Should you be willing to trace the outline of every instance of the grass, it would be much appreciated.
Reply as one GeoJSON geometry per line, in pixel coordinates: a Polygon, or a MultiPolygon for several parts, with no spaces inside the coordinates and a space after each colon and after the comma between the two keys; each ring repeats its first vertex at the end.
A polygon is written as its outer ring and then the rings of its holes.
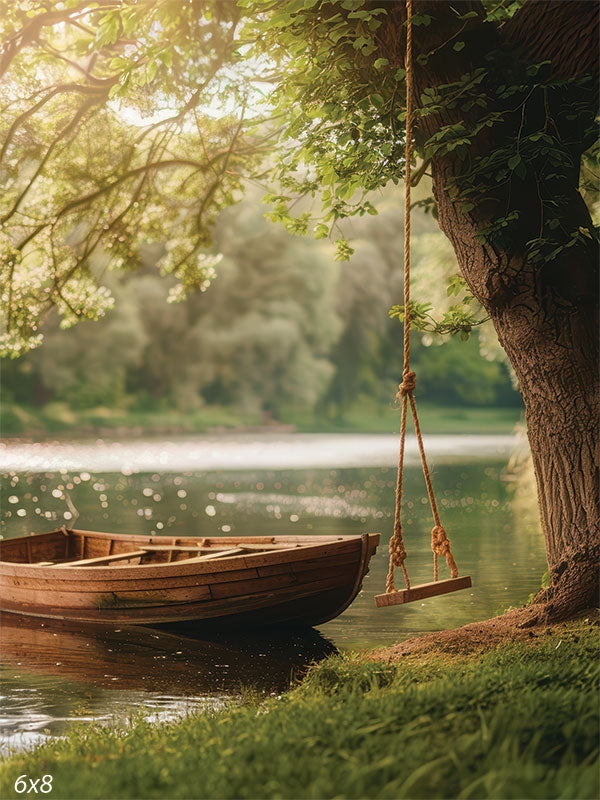
{"type": "Polygon", "coordinates": [[[191,716],[177,723],[154,724],[140,719],[126,732],[87,725],[24,754],[11,756],[2,766],[2,797],[15,797],[14,783],[18,776],[53,775],[52,798],[358,798],[501,798],[508,800],[543,798],[596,798],[598,793],[597,632],[588,619],[556,628],[552,635],[533,637],[530,644],[508,643],[477,655],[433,654],[407,657],[393,664],[370,661],[360,654],[331,657],[312,670],[302,684],[279,699],[255,699],[223,711],[191,716]]]}
{"type": "Polygon", "coordinates": [[[230,408],[210,406],[195,412],[186,413],[173,409],[147,411],[100,407],[85,409],[72,409],[67,404],[55,402],[37,409],[2,403],[2,431],[4,435],[24,436],[42,434],[66,433],[70,435],[112,432],[118,436],[124,431],[152,433],[178,432],[185,433],[195,433],[224,428],[236,429],[260,424],[259,417],[246,416],[230,408]]]}
{"type": "MultiPolygon", "coordinates": [[[[259,415],[246,415],[233,408],[208,406],[194,412],[186,413],[173,409],[141,411],[102,407],[80,410],[74,410],[64,403],[51,403],[39,409],[27,408],[3,402],[1,423],[3,435],[21,436],[58,433],[120,435],[128,431],[136,433],[201,433],[217,429],[241,429],[263,425],[259,415]]],[[[474,407],[446,407],[422,404],[419,408],[421,425],[429,433],[463,433],[482,434],[511,433],[522,412],[518,408],[474,407]]],[[[300,413],[290,411],[283,414],[281,421],[286,424],[293,424],[299,432],[344,432],[391,433],[399,430],[400,415],[390,407],[378,408],[374,402],[363,401],[350,409],[342,421],[316,417],[312,412],[300,413]]]]}
{"type": "MultiPolygon", "coordinates": [[[[418,408],[420,422],[423,430],[430,434],[459,434],[463,433],[478,434],[510,434],[521,417],[521,409],[517,407],[457,407],[426,404],[422,403],[418,408]]],[[[364,402],[352,407],[342,421],[329,420],[316,418],[310,415],[297,415],[290,418],[296,425],[299,431],[308,432],[353,432],[376,433],[398,433],[400,424],[400,413],[390,407],[378,408],[372,403],[364,402]]],[[[410,422],[409,431],[413,430],[410,422]]]]}

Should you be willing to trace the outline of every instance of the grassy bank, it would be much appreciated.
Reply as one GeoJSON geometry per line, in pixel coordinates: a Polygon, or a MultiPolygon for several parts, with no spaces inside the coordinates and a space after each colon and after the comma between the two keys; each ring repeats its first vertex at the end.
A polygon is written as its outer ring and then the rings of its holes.
{"type": "Polygon", "coordinates": [[[17,796],[13,785],[18,776],[53,775],[52,798],[423,798],[596,798],[598,790],[597,633],[589,619],[556,628],[548,635],[531,634],[531,643],[509,643],[478,654],[409,656],[394,664],[369,661],[363,656],[338,656],[321,663],[302,684],[280,699],[261,700],[213,714],[194,715],[181,722],[157,725],[139,720],[127,733],[87,726],[24,755],[15,755],[2,765],[3,798],[17,796]]]}
{"type": "MultiPolygon", "coordinates": [[[[419,407],[419,419],[424,432],[432,434],[509,434],[513,432],[515,424],[521,419],[521,408],[450,406],[436,405],[421,403],[419,407]]],[[[377,433],[398,433],[400,424],[400,412],[391,407],[377,408],[374,404],[362,403],[350,409],[343,420],[329,420],[299,415],[289,418],[295,423],[298,430],[308,432],[354,432],[377,433]]]]}
{"type": "MultiPolygon", "coordinates": [[[[2,434],[6,436],[31,437],[50,435],[102,435],[111,436],[186,433],[203,433],[213,431],[268,428],[259,415],[245,414],[233,408],[209,406],[188,414],[174,409],[150,411],[137,411],[103,407],[75,410],[63,403],[52,403],[38,409],[3,403],[0,418],[2,434]]],[[[447,407],[423,404],[420,408],[420,419],[425,430],[430,433],[461,433],[484,434],[511,433],[520,416],[520,408],[470,407],[447,407]]],[[[290,412],[282,415],[281,424],[292,426],[300,432],[348,432],[383,433],[398,432],[400,416],[391,408],[378,408],[372,403],[365,402],[350,409],[343,419],[334,420],[315,416],[312,412],[302,413],[290,412]]]]}

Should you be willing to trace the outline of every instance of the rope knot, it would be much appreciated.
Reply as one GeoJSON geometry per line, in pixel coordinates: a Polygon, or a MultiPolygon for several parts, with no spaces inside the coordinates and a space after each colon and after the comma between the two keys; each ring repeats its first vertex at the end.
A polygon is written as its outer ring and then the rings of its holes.
{"type": "Polygon", "coordinates": [[[403,374],[403,379],[401,384],[399,384],[399,389],[396,397],[398,400],[402,399],[405,395],[409,395],[413,393],[415,389],[416,385],[416,372],[408,371],[403,374]]]}
{"type": "MultiPolygon", "coordinates": [[[[432,541],[431,546],[435,556],[445,557],[447,563],[450,570],[451,577],[455,579],[458,575],[458,568],[450,550],[450,542],[442,525],[435,525],[432,530],[432,541]]],[[[434,566],[434,580],[437,580],[437,560],[434,566]]]]}
{"type": "Polygon", "coordinates": [[[450,543],[444,528],[440,525],[435,525],[432,530],[431,548],[436,555],[442,557],[446,556],[450,551],[450,543]]]}
{"type": "Polygon", "coordinates": [[[389,543],[390,560],[394,565],[398,567],[402,565],[407,556],[403,541],[403,540],[395,535],[393,535],[389,543]]]}

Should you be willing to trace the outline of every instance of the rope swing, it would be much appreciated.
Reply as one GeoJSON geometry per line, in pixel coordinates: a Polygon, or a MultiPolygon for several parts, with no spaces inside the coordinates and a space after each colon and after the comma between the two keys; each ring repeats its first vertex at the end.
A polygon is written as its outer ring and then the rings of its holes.
{"type": "Polygon", "coordinates": [[[401,402],[400,448],[395,507],[394,530],[389,545],[390,555],[385,594],[376,596],[376,605],[380,607],[408,602],[472,586],[469,576],[459,578],[457,566],[450,549],[450,542],[439,517],[438,509],[427,463],[414,395],[416,383],[416,373],[410,369],[410,245],[411,223],[411,174],[413,106],[412,25],[412,0],[406,0],[407,17],[406,56],[405,64],[406,76],[405,208],[404,227],[404,309],[403,332],[403,373],[396,399],[401,402]],[[407,555],[403,538],[401,517],[407,414],[410,405],[422,466],[434,523],[431,536],[431,548],[433,552],[433,583],[411,588],[405,562],[407,555]],[[438,581],[438,557],[445,557],[451,576],[450,580],[438,581]],[[394,582],[394,570],[398,566],[403,572],[406,590],[396,590],[394,582]]]}

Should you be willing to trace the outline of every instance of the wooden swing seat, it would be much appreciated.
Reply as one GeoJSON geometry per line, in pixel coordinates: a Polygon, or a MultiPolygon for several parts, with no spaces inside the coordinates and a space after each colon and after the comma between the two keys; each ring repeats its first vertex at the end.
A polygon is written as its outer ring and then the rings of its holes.
{"type": "Polygon", "coordinates": [[[375,600],[377,607],[384,607],[399,604],[403,604],[463,589],[470,588],[472,585],[470,575],[418,585],[407,589],[376,595],[375,600]]]}

